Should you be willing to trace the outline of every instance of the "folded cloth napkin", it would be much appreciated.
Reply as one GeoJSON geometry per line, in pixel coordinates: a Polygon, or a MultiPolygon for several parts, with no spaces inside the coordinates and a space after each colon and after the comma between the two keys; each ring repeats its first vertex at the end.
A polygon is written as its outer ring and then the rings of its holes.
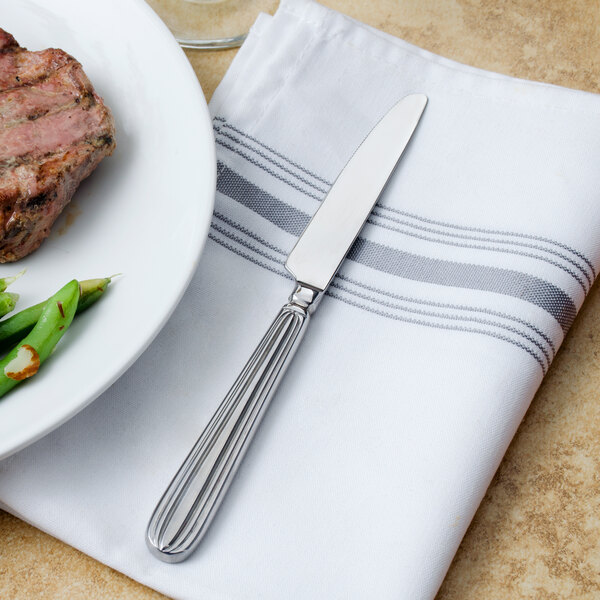
{"type": "Polygon", "coordinates": [[[261,15],[211,102],[218,155],[218,191],[210,238],[198,272],[178,309],[146,354],[109,390],[73,420],[34,445],[0,464],[0,500],[10,511],[103,562],[177,599],[428,599],[434,597],[462,537],[516,429],[599,270],[600,98],[594,95],[506,77],[457,64],[369,28],[308,0],[284,0],[274,18],[261,15]],[[283,267],[284,259],[346,161],[375,123],[400,97],[413,92],[427,93],[430,101],[405,156],[319,309],[213,525],[195,555],[185,563],[167,566],[151,556],[144,544],[144,531],[155,503],[293,286],[283,267]]]}

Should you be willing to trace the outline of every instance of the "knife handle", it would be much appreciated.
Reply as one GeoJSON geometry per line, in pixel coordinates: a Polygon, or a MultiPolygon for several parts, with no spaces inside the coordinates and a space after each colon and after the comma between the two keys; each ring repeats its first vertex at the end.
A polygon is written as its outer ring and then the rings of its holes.
{"type": "Polygon", "coordinates": [[[282,308],[173,479],[156,507],[148,525],[146,540],[151,552],[163,561],[173,563],[185,560],[200,542],[217,510],[257,427],[275,391],[303,336],[310,317],[321,298],[321,293],[299,284],[287,304],[282,308]]]}

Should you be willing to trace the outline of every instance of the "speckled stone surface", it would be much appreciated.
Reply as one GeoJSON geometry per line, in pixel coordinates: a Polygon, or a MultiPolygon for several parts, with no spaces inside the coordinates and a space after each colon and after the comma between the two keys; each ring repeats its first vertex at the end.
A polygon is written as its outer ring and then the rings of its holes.
{"type": "MultiPolygon", "coordinates": [[[[436,600],[600,599],[600,289],[594,287],[518,431],[455,558],[436,600]]],[[[600,93],[600,5],[597,0],[322,0],[322,3],[417,45],[462,62],[516,76],[600,93]]],[[[0,598],[4,600],[58,599],[81,600],[156,600],[163,597],[11,516],[0,512],[0,598]]],[[[236,51],[203,54],[187,52],[206,93],[210,98],[236,51]]]]}

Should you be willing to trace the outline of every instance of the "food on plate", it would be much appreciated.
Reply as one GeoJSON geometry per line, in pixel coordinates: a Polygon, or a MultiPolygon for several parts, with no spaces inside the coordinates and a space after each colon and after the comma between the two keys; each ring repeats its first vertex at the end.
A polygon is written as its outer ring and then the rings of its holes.
{"type": "Polygon", "coordinates": [[[0,317],[1,317],[13,311],[19,298],[19,294],[6,292],[5,291],[9,285],[18,279],[25,271],[22,271],[15,276],[0,278],[0,317]]]}
{"type": "Polygon", "coordinates": [[[25,270],[22,270],[14,276],[0,278],[0,292],[4,292],[8,286],[9,285],[13,283],[20,277],[24,274],[25,270]]]}
{"type": "Polygon", "coordinates": [[[99,299],[104,293],[113,278],[118,275],[112,275],[114,276],[103,278],[99,278],[80,281],[80,297],[77,309],[77,314],[85,310],[99,299]]]}
{"type": "MultiPolygon", "coordinates": [[[[47,300],[35,305],[25,309],[1,321],[0,322],[0,352],[5,351],[17,344],[34,328],[40,317],[47,300]]],[[[102,296],[111,280],[110,276],[109,278],[93,279],[80,281],[80,297],[77,305],[76,314],[79,314],[90,306],[102,296]]]]}
{"type": "Polygon", "coordinates": [[[6,292],[2,292],[0,295],[0,317],[1,317],[13,311],[16,305],[19,295],[14,293],[6,292]]]}
{"type": "MultiPolygon", "coordinates": [[[[70,325],[74,317],[102,297],[112,277],[80,281],[72,280],[47,300],[23,310],[10,317],[0,321],[0,353],[12,348],[0,363],[0,397],[11,390],[17,383],[34,375],[53,350],[70,325]]],[[[23,273],[13,277],[0,279],[0,289],[11,283],[23,273]]],[[[0,311],[3,296],[13,296],[12,309],[19,295],[0,291],[0,311]]]]}
{"type": "Polygon", "coordinates": [[[34,251],[50,233],[51,226],[72,197],[80,182],[92,172],[104,157],[111,154],[115,147],[115,128],[112,114],[95,91],[78,61],[61,49],[50,49],[34,52],[21,47],[10,34],[0,28],[0,263],[16,261],[34,251]]]}
{"type": "Polygon", "coordinates": [[[69,326],[75,314],[80,294],[78,280],[72,280],[62,288],[46,302],[39,319],[31,331],[0,363],[0,396],[4,395],[21,381],[34,375],[50,354],[69,326]]]}

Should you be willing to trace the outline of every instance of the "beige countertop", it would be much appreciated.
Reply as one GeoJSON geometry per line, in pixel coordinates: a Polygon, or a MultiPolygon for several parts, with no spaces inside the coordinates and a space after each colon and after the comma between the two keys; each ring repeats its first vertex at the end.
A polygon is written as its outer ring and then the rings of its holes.
{"type": "MultiPolygon", "coordinates": [[[[507,453],[463,541],[436,600],[463,600],[566,599],[590,600],[600,598],[600,290],[595,286],[563,345],[507,453]]],[[[321,0],[324,4],[422,47],[458,61],[507,74],[600,93],[600,5],[597,0],[321,0]]],[[[0,512],[0,597],[4,600],[30,600],[39,598],[79,600],[113,599],[134,600],[158,599],[163,597],[10,515],[0,512]]],[[[187,52],[208,99],[235,55],[235,51],[205,53],[187,52]]]]}

